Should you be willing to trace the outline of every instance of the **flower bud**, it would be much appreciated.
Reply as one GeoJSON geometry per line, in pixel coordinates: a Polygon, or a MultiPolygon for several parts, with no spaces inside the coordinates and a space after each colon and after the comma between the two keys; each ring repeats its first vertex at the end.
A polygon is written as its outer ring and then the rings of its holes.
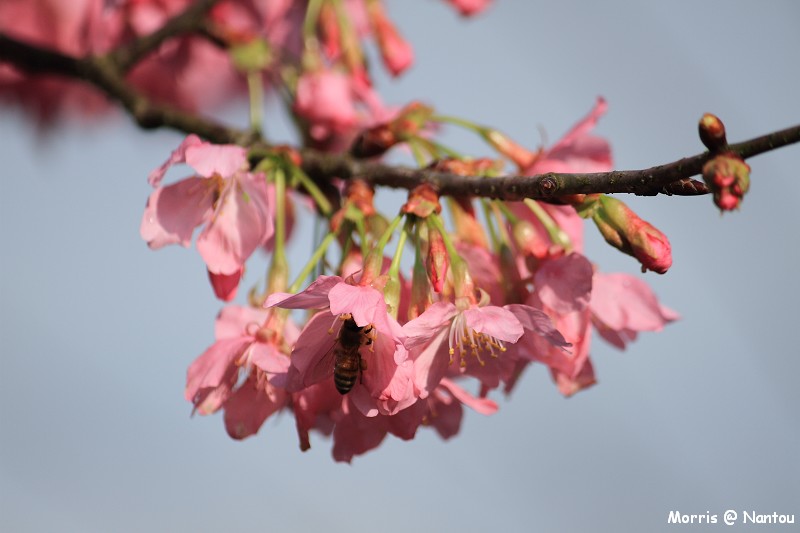
{"type": "Polygon", "coordinates": [[[703,179],[713,194],[714,202],[723,212],[737,209],[740,205],[744,195],[749,189],[750,178],[749,180],[750,168],[737,154],[729,153],[720,154],[708,161],[703,168],[703,179]]]}
{"type": "Polygon", "coordinates": [[[700,138],[703,143],[712,153],[724,150],[727,146],[726,134],[724,125],[719,118],[712,114],[706,112],[700,120],[698,126],[700,138]]]}
{"type": "Polygon", "coordinates": [[[641,263],[643,270],[651,270],[660,274],[665,273],[672,265],[671,246],[666,236],[656,228],[642,219],[623,202],[605,195],[600,197],[598,206],[592,217],[599,230],[607,242],[621,251],[634,257],[641,263]]]}
{"type": "Polygon", "coordinates": [[[413,51],[409,43],[401,36],[396,27],[387,16],[380,1],[374,0],[367,5],[369,19],[376,37],[384,64],[393,76],[397,76],[413,64],[413,51]]]}
{"type": "Polygon", "coordinates": [[[442,290],[447,277],[449,262],[449,258],[442,235],[434,225],[429,223],[428,226],[428,250],[426,260],[426,264],[434,292],[440,293],[442,290]]]}

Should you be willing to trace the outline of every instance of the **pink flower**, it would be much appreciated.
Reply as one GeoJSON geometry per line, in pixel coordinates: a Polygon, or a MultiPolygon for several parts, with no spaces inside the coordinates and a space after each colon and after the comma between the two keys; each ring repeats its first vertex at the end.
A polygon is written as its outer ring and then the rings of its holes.
{"type": "Polygon", "coordinates": [[[188,246],[195,228],[201,224],[206,225],[197,240],[197,248],[207,267],[217,296],[225,300],[233,299],[246,261],[256,248],[266,243],[273,234],[273,225],[266,181],[262,174],[252,174],[247,171],[246,151],[242,148],[232,145],[214,145],[201,141],[196,135],[189,135],[163,165],[150,174],[149,181],[155,188],[148,200],[140,230],[142,236],[151,248],[157,249],[169,244],[188,246]],[[169,167],[184,161],[196,170],[198,175],[180,181],[172,185],[161,187],[161,180],[169,167]]]}
{"type": "Polygon", "coordinates": [[[366,364],[366,368],[362,368],[349,395],[350,399],[364,415],[393,414],[412,404],[415,399],[411,385],[412,363],[408,361],[403,342],[402,328],[387,312],[383,294],[369,286],[353,285],[336,276],[321,276],[304,291],[296,295],[277,293],[270,296],[265,305],[291,309],[323,309],[306,324],[292,352],[287,388],[295,392],[319,382],[329,380],[333,375],[339,335],[347,320],[352,320],[361,330],[362,344],[358,349],[358,355],[366,364]]]}
{"type": "Polygon", "coordinates": [[[357,410],[351,409],[346,402],[342,402],[342,410],[334,416],[336,420],[333,432],[334,445],[332,451],[335,461],[351,462],[352,458],[377,447],[387,435],[391,434],[404,440],[413,439],[420,425],[433,427],[442,438],[449,439],[458,433],[463,416],[463,404],[482,414],[489,415],[497,411],[496,403],[486,398],[476,398],[450,380],[444,379],[428,398],[418,400],[410,407],[391,416],[381,415],[374,417],[367,417],[357,410]]]}
{"type": "Polygon", "coordinates": [[[590,135],[589,131],[593,129],[600,117],[606,112],[607,104],[603,97],[598,97],[595,107],[589,114],[575,125],[565,136],[549,149],[545,150],[525,172],[530,175],[551,172],[578,173],[591,172],[602,172],[611,170],[613,166],[609,143],[601,137],[590,135]]]}
{"type": "Polygon", "coordinates": [[[476,14],[485,9],[491,2],[491,0],[446,0],[464,16],[471,16],[476,14]]]}
{"type": "Polygon", "coordinates": [[[593,275],[593,287],[590,304],[592,315],[592,322],[601,336],[609,343],[620,349],[624,349],[627,343],[635,340],[639,331],[661,331],[665,325],[680,318],[676,312],[660,304],[650,288],[643,280],[626,274],[619,273],[603,274],[598,272],[593,275]]]}
{"type": "Polygon", "coordinates": [[[528,354],[531,359],[548,365],[561,393],[568,396],[594,383],[592,368],[589,359],[589,349],[591,337],[591,325],[589,303],[591,299],[593,267],[585,257],[578,253],[573,253],[565,256],[545,261],[534,275],[535,290],[528,301],[531,306],[542,309],[552,320],[557,329],[571,346],[567,352],[560,346],[543,346],[538,350],[528,354]]]}
{"type": "Polygon", "coordinates": [[[186,399],[192,402],[199,413],[206,416],[224,407],[226,428],[233,438],[241,439],[255,433],[266,418],[286,404],[288,397],[283,389],[290,360],[283,352],[282,341],[292,341],[297,336],[291,325],[285,325],[269,311],[229,305],[221,311],[216,322],[216,342],[192,363],[187,372],[186,399]],[[243,375],[245,380],[237,386],[243,375]]]}
{"type": "Polygon", "coordinates": [[[486,305],[488,301],[472,305],[459,298],[459,306],[446,302],[438,302],[433,304],[420,315],[403,326],[403,331],[407,337],[406,345],[414,361],[414,385],[417,396],[424,398],[436,388],[458,357],[459,367],[451,372],[467,372],[477,376],[489,387],[496,386],[500,379],[498,375],[499,364],[494,360],[504,358],[507,344],[514,344],[524,333],[523,327],[511,311],[501,307],[486,305]],[[487,371],[480,369],[488,364],[487,371]]]}
{"type": "Polygon", "coordinates": [[[293,111],[308,122],[308,134],[320,149],[340,150],[349,146],[358,131],[379,121],[388,119],[391,112],[384,107],[379,97],[368,83],[357,75],[349,75],[343,72],[329,69],[303,73],[298,81],[293,111]]]}
{"type": "MultiPolygon", "coordinates": [[[[92,52],[101,53],[110,49],[109,28],[103,14],[103,0],[75,0],[67,2],[60,0],[5,0],[0,3],[0,30],[15,38],[69,55],[79,56],[92,52]]],[[[33,113],[43,125],[62,115],[69,113],[85,116],[98,115],[111,109],[104,95],[85,84],[55,76],[30,75],[6,64],[0,64],[0,96],[18,102],[33,113]]]]}

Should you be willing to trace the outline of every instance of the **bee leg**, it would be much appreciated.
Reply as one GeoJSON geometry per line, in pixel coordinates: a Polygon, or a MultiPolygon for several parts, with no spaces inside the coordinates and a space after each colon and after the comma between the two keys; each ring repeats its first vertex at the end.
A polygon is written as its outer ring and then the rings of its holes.
{"type": "Polygon", "coordinates": [[[360,364],[359,373],[359,379],[361,384],[363,385],[363,372],[367,370],[367,363],[365,359],[364,358],[360,358],[359,366],[360,364]]]}

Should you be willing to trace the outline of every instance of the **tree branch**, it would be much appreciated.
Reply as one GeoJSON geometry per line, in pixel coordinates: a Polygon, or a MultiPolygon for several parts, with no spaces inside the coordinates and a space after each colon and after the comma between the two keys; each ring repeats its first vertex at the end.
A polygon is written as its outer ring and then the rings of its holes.
{"type": "MultiPolygon", "coordinates": [[[[344,179],[359,177],[374,185],[411,189],[423,183],[432,184],[442,195],[455,196],[478,196],[513,201],[526,198],[551,199],[566,195],[597,193],[633,193],[639,195],[671,194],[682,195],[708,194],[708,190],[703,183],[687,179],[701,173],[703,164],[713,156],[707,152],[666,164],[640,170],[636,170],[575,174],[551,173],[535,176],[510,176],[490,178],[472,176],[468,177],[424,169],[416,169],[356,160],[348,156],[324,154],[305,149],[302,153],[304,170],[312,176],[338,176],[344,179]]],[[[792,127],[729,146],[727,150],[737,154],[744,159],[787,145],[800,142],[800,125],[792,127]]]]}
{"type": "MultiPolygon", "coordinates": [[[[509,200],[520,200],[526,198],[554,200],[563,195],[598,193],[614,193],[696,195],[709,193],[703,183],[688,179],[701,173],[703,164],[712,156],[707,152],[643,170],[614,171],[601,173],[569,174],[549,173],[537,176],[511,176],[491,178],[458,175],[425,169],[416,169],[356,159],[348,155],[328,154],[305,148],[302,152],[302,165],[305,172],[319,182],[328,182],[332,176],[347,179],[359,177],[374,185],[411,189],[423,183],[431,184],[444,196],[477,196],[509,200]]],[[[0,32],[0,61],[7,61],[24,71],[34,74],[51,74],[82,80],[100,89],[110,98],[119,102],[143,128],[169,127],[185,133],[194,133],[214,143],[232,143],[244,146],[265,145],[256,132],[228,127],[212,120],[168,106],[155,104],[131,87],[124,78],[124,70],[169,37],[181,32],[197,30],[203,15],[216,0],[202,0],[168,22],[166,26],[126,47],[103,56],[72,57],[23,42],[0,32]]],[[[732,145],[727,148],[744,159],[800,141],[800,124],[792,127],[732,145]]]]}
{"type": "Polygon", "coordinates": [[[204,27],[206,13],[220,0],[197,0],[186,9],[166,22],[162,27],[152,33],[134,40],[126,45],[119,47],[110,53],[111,60],[122,72],[126,72],[149,53],[155,50],[165,41],[178,35],[198,31],[204,27]]]}

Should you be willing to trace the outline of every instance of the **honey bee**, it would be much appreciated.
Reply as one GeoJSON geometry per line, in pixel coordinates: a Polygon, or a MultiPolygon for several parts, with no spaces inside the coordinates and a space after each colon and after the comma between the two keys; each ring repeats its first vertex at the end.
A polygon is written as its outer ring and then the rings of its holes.
{"type": "MultiPolygon", "coordinates": [[[[304,382],[306,386],[329,378],[333,374],[334,383],[338,392],[343,395],[349,393],[355,385],[357,380],[362,381],[367,364],[360,354],[362,346],[371,346],[376,333],[372,325],[358,326],[350,314],[345,314],[339,318],[342,322],[335,340],[331,347],[316,363],[304,382]]],[[[333,333],[332,328],[328,333],[333,333]]]]}
{"type": "Polygon", "coordinates": [[[334,368],[333,373],[335,386],[338,392],[343,395],[351,391],[355,384],[357,379],[362,380],[362,373],[366,368],[366,362],[361,356],[360,351],[361,345],[371,345],[372,339],[369,335],[372,330],[371,326],[359,327],[353,319],[353,317],[345,319],[340,329],[336,343],[333,348],[334,354],[334,368]]]}

